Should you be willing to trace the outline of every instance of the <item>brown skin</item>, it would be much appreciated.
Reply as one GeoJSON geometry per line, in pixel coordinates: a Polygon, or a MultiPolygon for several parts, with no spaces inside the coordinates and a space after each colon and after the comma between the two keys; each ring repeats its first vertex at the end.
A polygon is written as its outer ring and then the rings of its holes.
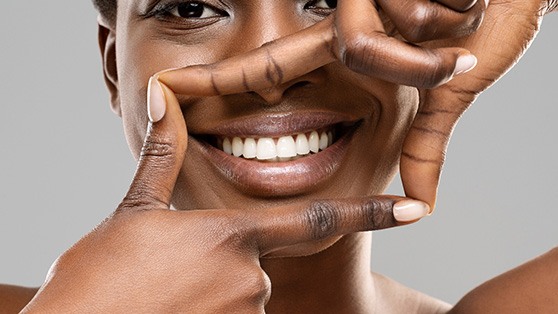
{"type": "MultiPolygon", "coordinates": [[[[183,107],[189,132],[194,133],[205,125],[250,113],[265,115],[270,112],[322,109],[340,112],[349,110],[366,119],[356,135],[345,164],[334,177],[300,195],[282,199],[270,199],[250,194],[225,180],[196,153],[195,147],[189,147],[183,163],[186,140],[184,121],[173,93],[165,87],[169,110],[164,119],[152,126],[147,142],[169,145],[147,145],[130,191],[116,214],[62,256],[38,296],[27,310],[89,310],[108,311],[129,310],[146,300],[168,301],[155,304],[141,304],[141,310],[146,312],[185,309],[206,312],[227,309],[261,311],[269,296],[269,278],[273,284],[273,293],[265,310],[269,312],[428,312],[447,311],[450,307],[378,276],[369,274],[370,238],[369,234],[352,234],[344,237],[326,250],[312,256],[282,259],[262,259],[279,248],[283,255],[319,252],[341,238],[329,236],[398,225],[391,217],[391,206],[398,198],[361,199],[362,195],[374,195],[382,192],[394,172],[398,158],[398,149],[384,143],[401,143],[418,104],[413,89],[373,79],[366,79],[332,63],[272,88],[241,95],[235,106],[228,108],[225,100],[235,101],[233,96],[188,100],[188,105],[183,107]],[[360,197],[333,203],[337,223],[325,233],[316,233],[316,221],[301,220],[323,203],[311,203],[309,199],[360,197]],[[174,186],[173,206],[180,209],[228,208],[228,211],[198,211],[172,212],[167,210],[174,186]],[[285,251],[285,245],[324,239],[319,242],[285,251]],[[340,190],[344,182],[355,181],[354,190],[340,190]],[[361,148],[369,146],[382,148],[366,155],[361,148]],[[82,289],[67,289],[71,282],[77,282],[82,289]],[[296,85],[300,81],[309,82],[309,88],[296,85]],[[343,98],[343,106],[330,100],[343,98]],[[306,102],[291,101],[301,95],[306,102]],[[375,106],[368,105],[371,99],[378,99],[375,106]],[[122,297],[123,292],[130,292],[130,298],[122,297]],[[67,300],[81,300],[70,305],[67,300]],[[251,211],[247,208],[269,208],[251,211]],[[157,285],[161,278],[170,278],[157,285]]],[[[256,48],[273,39],[296,32],[313,22],[293,13],[292,2],[260,0],[261,7],[246,6],[234,16],[242,21],[242,14],[247,14],[246,25],[228,25],[233,28],[223,35],[211,30],[204,38],[203,32],[180,37],[170,34],[157,22],[133,18],[137,1],[120,1],[117,29],[101,28],[101,42],[106,57],[105,67],[116,110],[122,114],[127,137],[134,154],[138,155],[143,143],[146,114],[144,93],[148,76],[165,68],[217,61],[256,48]],[[233,31],[248,27],[262,31],[240,34],[233,31]],[[266,19],[256,27],[248,24],[266,19]]],[[[423,93],[422,114],[414,122],[414,146],[406,154],[412,157],[413,167],[437,164],[415,156],[435,156],[445,149],[449,133],[440,138],[436,132],[423,132],[439,127],[452,129],[458,114],[438,118],[424,112],[447,108],[434,106],[435,95],[453,96],[454,102],[469,106],[476,94],[493,82],[521,55],[523,45],[534,37],[536,31],[512,32],[516,44],[498,47],[509,49],[502,59],[502,51],[486,51],[476,53],[482,65],[473,76],[465,76],[454,84],[423,93]],[[424,143],[439,145],[443,149],[433,153],[423,147],[424,143]]],[[[499,310],[507,305],[485,297],[497,292],[524,306],[534,302],[541,305],[543,312],[557,306],[546,295],[557,288],[549,274],[556,274],[557,255],[553,253],[499,278],[467,296],[454,310],[465,309],[468,314],[489,305],[499,310]],[[517,287],[533,292],[526,297],[517,287]],[[532,280],[523,280],[526,272],[532,280]]],[[[477,35],[458,42],[471,50],[498,39],[483,31],[495,25],[503,7],[493,0],[494,9],[488,11],[486,26],[477,35]]],[[[540,3],[523,1],[511,7],[531,25],[538,25],[537,11],[540,3]]],[[[164,74],[160,79],[177,91],[185,84],[164,74]]],[[[434,193],[438,175],[428,171],[421,179],[435,180],[434,193]]],[[[406,188],[425,185],[407,181],[406,188]]],[[[350,40],[338,43],[342,54],[344,44],[351,45],[350,40]]],[[[398,82],[402,80],[387,72],[386,76],[398,82]]],[[[517,21],[511,19],[507,29],[517,21]]],[[[517,22],[520,29],[526,24],[517,22]]]]}

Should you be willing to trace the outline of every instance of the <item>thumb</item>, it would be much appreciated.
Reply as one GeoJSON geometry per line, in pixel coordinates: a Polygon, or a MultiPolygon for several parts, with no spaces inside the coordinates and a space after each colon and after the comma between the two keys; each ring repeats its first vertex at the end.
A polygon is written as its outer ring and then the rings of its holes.
{"type": "Polygon", "coordinates": [[[187,146],[187,132],[184,118],[175,95],[168,87],[158,81],[156,76],[150,79],[148,91],[148,109],[150,120],[142,149],[140,155],[136,172],[128,192],[117,210],[133,209],[169,208],[174,187],[184,159],[187,146]],[[150,122],[157,119],[157,122],[150,122]],[[166,112],[164,116],[160,114],[166,112]]]}
{"type": "Polygon", "coordinates": [[[404,141],[400,162],[400,173],[406,196],[423,201],[429,204],[432,212],[435,207],[438,186],[450,139],[458,120],[473,101],[473,99],[458,98],[448,86],[443,86],[437,89],[423,91],[421,95],[422,103],[404,141]]]}

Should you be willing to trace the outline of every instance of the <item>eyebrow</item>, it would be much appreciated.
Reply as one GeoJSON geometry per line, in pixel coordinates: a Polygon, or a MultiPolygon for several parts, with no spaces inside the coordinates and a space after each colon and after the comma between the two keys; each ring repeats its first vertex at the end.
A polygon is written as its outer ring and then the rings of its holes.
{"type": "Polygon", "coordinates": [[[157,3],[161,1],[162,0],[138,0],[140,1],[134,0],[134,2],[140,2],[138,6],[139,6],[139,11],[141,16],[147,15],[157,4],[157,3]]]}

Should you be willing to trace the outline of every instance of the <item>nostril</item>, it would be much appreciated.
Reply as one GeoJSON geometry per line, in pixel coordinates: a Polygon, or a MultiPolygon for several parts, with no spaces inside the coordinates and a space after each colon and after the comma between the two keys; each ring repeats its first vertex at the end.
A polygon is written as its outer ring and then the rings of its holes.
{"type": "Polygon", "coordinates": [[[294,89],[303,87],[311,83],[308,81],[299,81],[301,82],[297,82],[290,86],[289,89],[294,89]]]}

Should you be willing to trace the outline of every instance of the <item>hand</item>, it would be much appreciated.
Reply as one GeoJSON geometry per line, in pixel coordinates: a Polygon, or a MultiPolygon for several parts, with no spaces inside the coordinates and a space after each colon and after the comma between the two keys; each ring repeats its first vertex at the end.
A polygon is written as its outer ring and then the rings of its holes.
{"type": "Polygon", "coordinates": [[[491,0],[481,27],[477,32],[464,38],[432,42],[428,44],[429,48],[455,46],[466,48],[478,57],[478,66],[473,70],[437,88],[429,90],[421,89],[421,102],[418,113],[406,138],[403,148],[400,166],[402,180],[407,196],[425,201],[434,209],[439,180],[447,149],[452,132],[459,119],[476,99],[480,93],[488,88],[510,69],[521,57],[535,36],[540,26],[544,14],[551,8],[545,0],[517,0],[511,1],[491,0]]]}
{"type": "MultiPolygon", "coordinates": [[[[201,65],[163,72],[155,76],[178,94],[197,96],[225,95],[240,92],[263,90],[285,83],[329,63],[340,61],[355,71],[396,83],[428,88],[445,83],[456,75],[468,72],[476,63],[476,58],[463,48],[449,48],[445,46],[429,48],[419,46],[388,36],[385,25],[394,24],[395,30],[408,40],[416,42],[450,37],[454,38],[471,34],[477,29],[486,9],[486,1],[464,0],[441,0],[437,2],[419,0],[413,1],[378,1],[382,10],[391,20],[384,21],[370,0],[356,0],[351,2],[341,0],[336,14],[326,20],[296,34],[277,40],[251,52],[210,65],[201,65]],[[181,81],[188,84],[175,84],[181,81]]],[[[403,172],[406,191],[412,196],[434,202],[422,193],[413,193],[425,181],[432,179],[421,172],[423,164],[410,168],[405,163],[403,172]],[[420,173],[413,182],[412,173],[409,169],[420,173]]],[[[149,110],[151,121],[157,121],[163,117],[165,108],[158,110],[149,110]]],[[[422,162],[413,152],[405,151],[404,158],[422,162]]],[[[428,192],[436,193],[436,186],[426,185],[428,192]]],[[[387,31],[394,36],[394,30],[387,31]]]]}
{"type": "MultiPolygon", "coordinates": [[[[397,197],[385,197],[316,201],[263,210],[233,209],[173,211],[169,209],[173,189],[187,150],[187,131],[184,118],[175,95],[169,88],[153,79],[149,89],[150,109],[164,108],[167,114],[158,122],[150,123],[141,154],[136,174],[127,195],[114,213],[90,233],[63,254],[52,266],[46,281],[34,299],[25,309],[23,313],[42,312],[158,313],[173,312],[216,313],[229,312],[263,312],[271,290],[269,278],[260,266],[259,258],[272,256],[285,247],[325,239],[359,231],[387,228],[417,220],[427,213],[427,205],[397,197]],[[404,223],[397,222],[392,211],[395,206],[396,216],[404,223]]],[[[186,85],[195,81],[173,82],[173,86],[186,85]]]]}
{"type": "MultiPolygon", "coordinates": [[[[471,34],[478,28],[483,17],[487,2],[474,0],[441,0],[437,1],[413,0],[383,0],[377,1],[394,24],[396,29],[407,41],[389,37],[385,23],[371,0],[355,0],[350,2],[342,0],[336,13],[323,21],[296,34],[279,39],[249,53],[212,64],[193,66],[180,70],[166,71],[156,76],[163,82],[187,81],[196,78],[192,84],[183,84],[171,87],[175,93],[196,96],[223,95],[265,89],[282,84],[327,64],[338,61],[342,62],[354,71],[399,84],[421,87],[439,86],[452,78],[473,68],[476,63],[476,58],[463,48],[424,48],[412,43],[435,39],[454,38],[471,34]],[[415,12],[409,20],[409,12],[415,12]]],[[[156,122],[165,115],[163,110],[150,118],[156,122]]]]}

